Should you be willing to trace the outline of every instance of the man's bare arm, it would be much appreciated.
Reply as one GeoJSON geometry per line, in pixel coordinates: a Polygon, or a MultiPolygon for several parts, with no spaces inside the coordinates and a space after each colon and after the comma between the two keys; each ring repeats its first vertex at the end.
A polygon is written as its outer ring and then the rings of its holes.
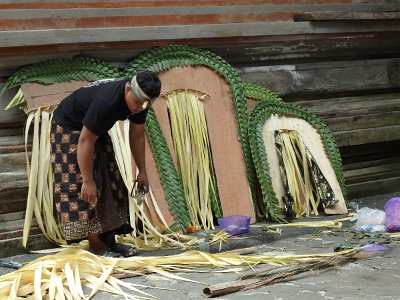
{"type": "Polygon", "coordinates": [[[97,197],[97,189],[96,184],[93,177],[93,167],[94,157],[95,143],[98,137],[97,135],[96,135],[87,128],[83,126],[78,143],[77,152],[77,157],[79,166],[83,181],[81,192],[81,199],[93,204],[97,197]]]}

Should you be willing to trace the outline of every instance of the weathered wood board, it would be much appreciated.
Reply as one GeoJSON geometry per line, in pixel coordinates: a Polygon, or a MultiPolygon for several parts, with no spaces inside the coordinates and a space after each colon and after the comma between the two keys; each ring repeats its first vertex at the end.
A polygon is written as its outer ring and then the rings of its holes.
{"type": "Polygon", "coordinates": [[[71,82],[51,84],[49,85],[44,85],[36,83],[31,83],[23,84],[21,87],[23,93],[27,104],[28,111],[34,110],[39,107],[56,106],[62,100],[74,91],[87,83],[82,81],[71,81],[71,82]]]}

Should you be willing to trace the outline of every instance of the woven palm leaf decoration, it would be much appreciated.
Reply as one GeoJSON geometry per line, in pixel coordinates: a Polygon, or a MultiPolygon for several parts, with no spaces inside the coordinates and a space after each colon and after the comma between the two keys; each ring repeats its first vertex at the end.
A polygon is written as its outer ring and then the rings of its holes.
{"type": "MultiPolygon", "coordinates": [[[[265,147],[263,136],[264,125],[269,118],[274,115],[298,118],[306,121],[317,131],[322,141],[325,153],[330,162],[335,174],[344,198],[346,197],[344,180],[340,155],[337,145],[333,136],[327,126],[314,115],[302,107],[295,105],[277,101],[274,99],[273,101],[267,100],[259,101],[252,110],[249,122],[249,137],[250,145],[255,167],[262,191],[263,199],[267,213],[268,219],[276,221],[285,221],[286,214],[283,208],[279,206],[279,201],[273,188],[268,159],[268,154],[265,147]]],[[[275,151],[273,148],[271,151],[275,151]]]]}
{"type": "MultiPolygon", "coordinates": [[[[317,127],[323,139],[327,154],[331,160],[343,191],[344,187],[340,158],[336,144],[329,130],[314,116],[309,114],[303,109],[284,103],[277,94],[257,85],[240,81],[237,71],[223,59],[212,52],[180,45],[171,45],[169,46],[156,48],[146,52],[131,62],[125,70],[119,70],[110,65],[99,60],[87,58],[61,59],[38,63],[21,69],[9,78],[5,84],[3,90],[8,89],[29,82],[35,82],[43,84],[80,80],[91,81],[100,79],[122,77],[129,77],[133,74],[145,70],[160,72],[176,67],[180,67],[202,65],[214,70],[228,83],[231,90],[233,105],[236,116],[239,137],[243,152],[243,157],[256,215],[259,220],[267,218],[274,220],[281,220],[282,212],[274,205],[275,201],[269,177],[261,175],[260,170],[261,154],[255,152],[256,146],[250,143],[249,138],[254,140],[254,127],[260,108],[254,110],[249,124],[249,113],[247,107],[247,100],[252,99],[258,101],[257,108],[266,105],[270,109],[285,110],[299,117],[306,115],[315,128],[317,127]],[[257,180],[261,185],[266,211],[259,208],[256,195],[257,180]]],[[[146,131],[155,159],[166,199],[170,210],[177,224],[184,228],[191,224],[182,184],[175,167],[169,150],[154,111],[150,109],[146,123],[146,131]]],[[[23,96],[19,90],[14,100],[15,104],[23,102],[23,96]]],[[[268,170],[268,166],[263,165],[262,169],[268,170]]]]}
{"type": "MultiPolygon", "coordinates": [[[[231,89],[232,98],[234,109],[236,114],[239,137],[243,152],[243,157],[246,169],[247,176],[252,196],[254,209],[258,218],[261,219],[262,215],[258,210],[256,195],[256,183],[257,179],[251,155],[247,132],[248,120],[246,97],[244,93],[244,86],[235,69],[219,56],[209,51],[204,50],[181,45],[168,45],[170,46],[156,48],[149,51],[140,56],[130,63],[128,67],[125,71],[126,75],[137,73],[146,69],[158,72],[167,70],[176,67],[182,67],[192,65],[204,65],[216,71],[229,85],[231,89]]],[[[166,183],[166,179],[170,182],[171,178],[166,175],[164,176],[165,171],[159,169],[164,167],[163,162],[167,164],[173,164],[169,156],[165,151],[169,152],[167,147],[166,142],[160,140],[156,142],[163,145],[157,145],[150,140],[151,145],[160,149],[153,149],[166,197],[174,195],[175,200],[171,203],[168,199],[169,203],[175,205],[176,202],[183,203],[184,199],[183,189],[178,186],[178,176],[169,171],[167,175],[173,175],[175,177],[171,179],[177,183],[172,185],[166,183]],[[158,150],[164,154],[158,154],[158,150]],[[163,160],[165,156],[166,160],[163,160]]],[[[146,122],[147,135],[162,138],[162,134],[160,137],[160,128],[153,111],[149,111],[149,116],[146,122]]],[[[167,169],[172,171],[172,165],[167,169]]],[[[170,207],[171,211],[175,209],[170,207]]]]}

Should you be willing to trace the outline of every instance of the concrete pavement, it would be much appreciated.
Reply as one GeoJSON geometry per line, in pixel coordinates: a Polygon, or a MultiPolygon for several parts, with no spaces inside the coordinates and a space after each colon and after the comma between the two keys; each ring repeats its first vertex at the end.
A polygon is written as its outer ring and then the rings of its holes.
{"type": "MultiPolygon", "coordinates": [[[[312,254],[333,252],[335,248],[357,244],[379,244],[387,248],[387,251],[377,252],[371,257],[356,260],[333,269],[301,274],[284,281],[255,289],[222,296],[218,299],[294,299],[298,300],[307,299],[386,299],[391,300],[400,299],[400,263],[399,259],[400,249],[399,238],[391,238],[386,234],[361,234],[351,229],[353,222],[345,222],[343,229],[339,230],[324,228],[284,228],[281,235],[266,232],[262,227],[267,224],[259,223],[252,227],[249,234],[232,238],[221,247],[223,251],[253,247],[254,254],[268,253],[275,254],[312,254]]],[[[230,273],[220,273],[213,269],[201,269],[200,272],[176,274],[205,284],[190,283],[172,279],[167,279],[154,274],[144,277],[125,278],[125,282],[147,285],[155,288],[144,289],[146,292],[161,299],[204,299],[203,288],[213,284],[236,280],[240,274],[230,273]],[[156,288],[165,288],[171,290],[161,290],[156,288]]],[[[384,203],[392,197],[400,195],[400,192],[387,195],[383,195],[355,200],[360,207],[367,206],[371,208],[382,209],[384,203]]],[[[39,255],[28,254],[2,259],[0,262],[7,262],[22,263],[35,259],[39,255]]],[[[98,300],[123,299],[122,297],[100,292],[91,299],[98,300]]],[[[142,255],[168,255],[181,252],[164,250],[142,253],[142,255]]],[[[220,246],[204,244],[201,249],[213,253],[218,252],[220,246]]],[[[198,232],[197,234],[207,240],[211,232],[198,232]]],[[[1,267],[0,274],[12,271],[14,269],[1,267]]],[[[322,216],[320,220],[336,219],[337,216],[322,216]]]]}

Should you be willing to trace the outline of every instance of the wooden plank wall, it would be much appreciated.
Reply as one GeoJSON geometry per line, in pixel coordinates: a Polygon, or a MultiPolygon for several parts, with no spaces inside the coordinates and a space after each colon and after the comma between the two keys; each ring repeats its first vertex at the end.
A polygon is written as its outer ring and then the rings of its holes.
{"type": "MultiPolygon", "coordinates": [[[[276,91],[287,101],[297,102],[307,106],[322,118],[335,133],[342,153],[350,197],[381,193],[398,188],[400,181],[399,133],[398,128],[400,77],[400,5],[398,0],[234,0],[230,1],[214,0],[195,1],[191,0],[158,1],[154,0],[115,0],[107,1],[93,0],[51,1],[29,0],[17,1],[5,0],[0,2],[0,84],[20,67],[48,59],[81,56],[95,57],[121,67],[141,53],[153,47],[171,44],[183,44],[210,50],[221,56],[236,68],[244,81],[254,82],[276,91]]],[[[10,192],[14,189],[26,190],[26,180],[23,173],[25,167],[20,158],[24,156],[21,138],[24,117],[20,110],[0,111],[0,160],[10,171],[0,173],[0,204],[12,203],[14,208],[6,210],[11,213],[23,210],[23,196],[10,192]]],[[[1,96],[0,104],[3,109],[11,98],[12,92],[1,96]]]]}

